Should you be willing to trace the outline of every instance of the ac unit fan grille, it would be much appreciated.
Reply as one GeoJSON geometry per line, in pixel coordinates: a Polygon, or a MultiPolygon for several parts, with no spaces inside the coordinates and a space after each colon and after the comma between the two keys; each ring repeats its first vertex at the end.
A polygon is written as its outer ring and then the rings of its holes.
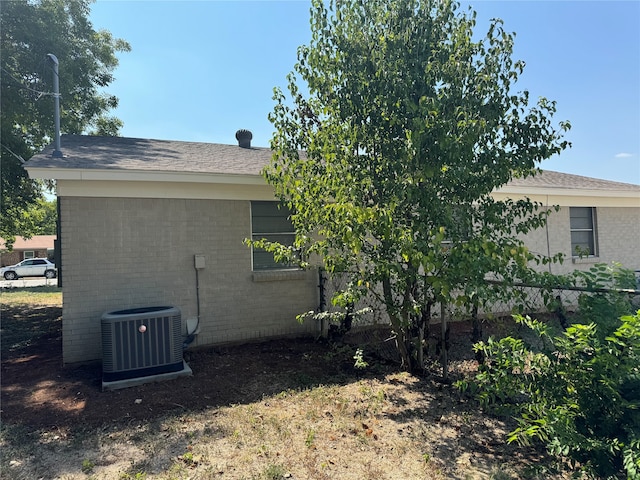
{"type": "Polygon", "coordinates": [[[104,314],[102,319],[103,381],[113,381],[179,371],[183,369],[182,352],[181,319],[180,310],[175,307],[148,307],[150,308],[125,310],[104,314]]]}

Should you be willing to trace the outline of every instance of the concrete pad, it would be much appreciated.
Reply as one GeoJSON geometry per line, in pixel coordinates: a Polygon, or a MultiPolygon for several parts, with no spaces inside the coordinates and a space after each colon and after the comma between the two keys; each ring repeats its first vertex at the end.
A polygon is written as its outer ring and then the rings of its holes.
{"type": "Polygon", "coordinates": [[[183,369],[179,371],[153,375],[149,376],[139,377],[108,382],[102,381],[102,391],[108,391],[131,387],[149,383],[159,382],[168,380],[172,380],[180,377],[192,375],[192,370],[183,359],[183,369]]]}

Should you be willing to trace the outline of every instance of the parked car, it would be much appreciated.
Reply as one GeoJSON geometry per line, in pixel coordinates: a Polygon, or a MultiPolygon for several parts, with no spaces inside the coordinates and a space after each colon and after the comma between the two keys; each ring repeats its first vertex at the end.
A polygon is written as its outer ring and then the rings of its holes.
{"type": "Polygon", "coordinates": [[[48,279],[55,278],[57,274],[57,271],[55,265],[45,258],[32,258],[24,260],[16,265],[8,266],[0,268],[0,275],[7,280],[14,280],[23,277],[44,277],[48,279]]]}

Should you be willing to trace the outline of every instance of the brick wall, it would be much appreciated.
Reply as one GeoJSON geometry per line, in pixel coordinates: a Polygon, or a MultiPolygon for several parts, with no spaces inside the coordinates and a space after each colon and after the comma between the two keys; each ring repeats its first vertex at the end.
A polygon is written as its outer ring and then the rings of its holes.
{"type": "Polygon", "coordinates": [[[8,266],[13,265],[20,262],[23,258],[22,252],[16,250],[9,252],[4,252],[0,254],[1,259],[0,260],[0,266],[5,267],[3,266],[8,266]]]}
{"type": "Polygon", "coordinates": [[[313,272],[297,272],[285,275],[262,274],[255,278],[251,269],[251,251],[242,241],[250,235],[250,201],[110,198],[63,197],[61,201],[61,249],[63,273],[63,357],[65,364],[101,358],[101,339],[100,318],[105,311],[156,305],[172,305],[181,308],[183,323],[189,318],[197,316],[195,254],[205,255],[206,267],[199,272],[200,330],[195,346],[315,332],[316,326],[312,321],[300,326],[295,319],[296,314],[317,308],[317,274],[313,272]]]}
{"type": "MultiPolygon", "coordinates": [[[[619,262],[626,268],[633,270],[640,270],[640,208],[596,207],[596,231],[599,249],[597,256],[580,259],[572,259],[571,252],[571,244],[569,207],[562,207],[559,212],[553,213],[548,221],[548,229],[543,228],[528,234],[524,239],[530,250],[541,253],[546,254],[548,249],[552,255],[559,252],[564,253],[566,258],[563,264],[555,264],[551,266],[552,272],[558,274],[567,273],[576,269],[587,270],[595,263],[604,263],[619,262]],[[547,245],[547,229],[548,235],[549,249],[547,245]]],[[[539,268],[547,269],[547,266],[539,268]]]]}
{"type": "MultiPolygon", "coordinates": [[[[24,260],[24,250],[14,250],[10,252],[2,252],[0,255],[0,266],[7,266],[14,265],[24,260]]],[[[47,250],[34,250],[30,249],[29,251],[34,251],[34,258],[47,258],[48,254],[47,250]]]]}

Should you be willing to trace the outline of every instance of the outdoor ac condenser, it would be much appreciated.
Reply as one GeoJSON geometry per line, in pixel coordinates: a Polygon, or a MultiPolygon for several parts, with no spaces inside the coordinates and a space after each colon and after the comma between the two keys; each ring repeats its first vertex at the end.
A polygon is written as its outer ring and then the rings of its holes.
{"type": "Polygon", "coordinates": [[[103,382],[109,382],[181,371],[184,367],[182,355],[183,351],[181,331],[181,313],[178,307],[164,306],[157,306],[115,311],[106,313],[101,318],[103,359],[103,382]]]}

